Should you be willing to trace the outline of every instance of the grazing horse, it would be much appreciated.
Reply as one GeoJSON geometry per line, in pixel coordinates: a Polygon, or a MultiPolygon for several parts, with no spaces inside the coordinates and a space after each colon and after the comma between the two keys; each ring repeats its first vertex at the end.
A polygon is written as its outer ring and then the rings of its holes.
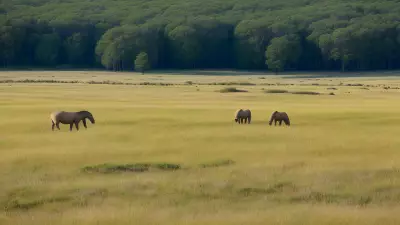
{"type": "Polygon", "coordinates": [[[240,109],[235,112],[235,122],[239,123],[239,124],[243,123],[242,124],[244,123],[242,122],[250,124],[251,122],[251,111],[249,109],[243,110],[244,109],[240,109]]]}
{"type": "Polygon", "coordinates": [[[272,125],[272,122],[275,121],[275,125],[276,127],[276,123],[279,122],[279,126],[283,125],[282,124],[282,121],[284,121],[284,123],[288,126],[290,126],[290,121],[288,116],[286,112],[282,112],[275,111],[272,115],[269,122],[269,125],[272,125]]]}
{"type": "Polygon", "coordinates": [[[52,122],[52,128],[53,132],[54,130],[55,125],[60,131],[59,124],[60,123],[65,124],[69,124],[70,126],[70,130],[71,132],[74,124],[75,124],[76,129],[79,130],[78,124],[82,119],[84,127],[87,128],[86,121],[86,119],[89,119],[92,124],[96,124],[93,116],[90,112],[86,111],[72,112],[58,111],[56,112],[51,113],[50,117],[52,122]]]}

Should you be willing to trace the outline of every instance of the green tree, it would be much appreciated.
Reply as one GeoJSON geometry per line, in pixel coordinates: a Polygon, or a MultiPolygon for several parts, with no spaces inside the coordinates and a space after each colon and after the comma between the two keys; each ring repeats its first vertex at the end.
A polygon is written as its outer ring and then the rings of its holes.
{"type": "Polygon", "coordinates": [[[267,48],[265,54],[267,67],[272,70],[276,72],[283,71],[285,67],[287,67],[296,63],[301,53],[301,49],[300,42],[298,37],[293,35],[288,35],[279,37],[272,39],[270,44],[267,48]]]}
{"type": "Polygon", "coordinates": [[[143,75],[144,73],[144,71],[150,69],[149,58],[146,52],[140,52],[136,57],[134,64],[135,64],[135,69],[138,71],[142,72],[143,75]]]}

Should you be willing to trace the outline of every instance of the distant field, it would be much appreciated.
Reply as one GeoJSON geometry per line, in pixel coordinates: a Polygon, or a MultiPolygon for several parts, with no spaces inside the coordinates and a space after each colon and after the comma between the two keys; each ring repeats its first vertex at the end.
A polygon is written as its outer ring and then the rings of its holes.
{"type": "MultiPolygon", "coordinates": [[[[371,75],[359,78],[353,76],[327,77],[306,74],[281,76],[260,74],[234,75],[217,73],[206,76],[196,75],[150,74],[95,72],[0,72],[0,203],[3,210],[0,214],[0,224],[27,224],[31,225],[54,224],[110,224],[261,224],[399,224],[400,190],[400,77],[371,75]],[[91,111],[96,119],[96,125],[88,124],[88,129],[70,132],[67,125],[61,125],[61,131],[51,132],[50,112],[57,110],[76,111],[83,109],[91,111]],[[82,170],[86,167],[95,168],[105,163],[120,165],[140,163],[149,163],[158,168],[142,172],[123,171],[110,173],[82,170]],[[275,110],[287,112],[291,119],[292,127],[276,127],[267,125],[270,115],[275,110]],[[239,125],[234,123],[234,111],[239,108],[250,108],[253,114],[252,125],[239,125]],[[225,87],[235,87],[249,92],[233,93],[219,93],[225,87]],[[180,167],[175,170],[164,169],[165,163],[180,167]],[[283,89],[286,93],[265,93],[283,89]],[[98,84],[105,81],[115,84],[98,84]],[[309,96],[308,92],[319,92],[309,96]]],[[[107,168],[118,168],[108,164],[107,168]]]]}

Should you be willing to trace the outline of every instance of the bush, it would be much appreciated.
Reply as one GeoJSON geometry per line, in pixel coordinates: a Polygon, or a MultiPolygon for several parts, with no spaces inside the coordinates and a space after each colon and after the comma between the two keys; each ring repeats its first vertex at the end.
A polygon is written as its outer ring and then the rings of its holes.
{"type": "Polygon", "coordinates": [[[274,89],[270,90],[266,90],[263,92],[268,93],[288,93],[288,91],[286,90],[277,89],[274,89]]]}
{"type": "Polygon", "coordinates": [[[234,88],[236,87],[226,87],[228,88],[224,88],[219,91],[220,93],[224,93],[237,92],[249,92],[245,90],[241,90],[234,88]]]}
{"type": "Polygon", "coordinates": [[[193,82],[191,81],[186,81],[185,84],[188,85],[193,85],[193,82]]]}
{"type": "Polygon", "coordinates": [[[297,92],[292,92],[292,94],[296,94],[309,95],[320,95],[320,93],[319,92],[305,91],[295,91],[297,92]]]}

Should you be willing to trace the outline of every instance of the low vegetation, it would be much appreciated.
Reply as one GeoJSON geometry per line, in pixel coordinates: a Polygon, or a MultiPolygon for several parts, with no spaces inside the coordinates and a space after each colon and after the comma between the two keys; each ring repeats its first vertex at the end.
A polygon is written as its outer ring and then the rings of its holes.
{"type": "Polygon", "coordinates": [[[289,91],[288,90],[276,89],[272,89],[270,90],[265,90],[265,93],[288,93],[289,91]]]}
{"type": "Polygon", "coordinates": [[[228,88],[224,88],[220,90],[219,91],[219,92],[224,93],[239,92],[249,92],[246,90],[241,90],[234,87],[226,87],[228,88]]]}
{"type": "Polygon", "coordinates": [[[225,166],[231,165],[235,164],[235,161],[231,160],[227,159],[229,160],[220,160],[212,162],[201,164],[200,163],[200,167],[205,168],[225,166]]]}
{"type": "Polygon", "coordinates": [[[177,170],[182,168],[179,164],[161,163],[137,163],[135,164],[103,164],[92,166],[87,166],[82,169],[85,172],[112,173],[117,172],[144,172],[152,170],[177,170]]]}
{"type": "Polygon", "coordinates": [[[319,92],[309,91],[295,91],[291,92],[292,94],[307,95],[320,95],[320,94],[319,92]]]}
{"type": "Polygon", "coordinates": [[[280,94],[284,93],[282,94],[288,93],[302,95],[320,95],[321,93],[313,91],[292,91],[277,89],[273,89],[269,90],[266,90],[263,92],[267,93],[280,94]]]}

